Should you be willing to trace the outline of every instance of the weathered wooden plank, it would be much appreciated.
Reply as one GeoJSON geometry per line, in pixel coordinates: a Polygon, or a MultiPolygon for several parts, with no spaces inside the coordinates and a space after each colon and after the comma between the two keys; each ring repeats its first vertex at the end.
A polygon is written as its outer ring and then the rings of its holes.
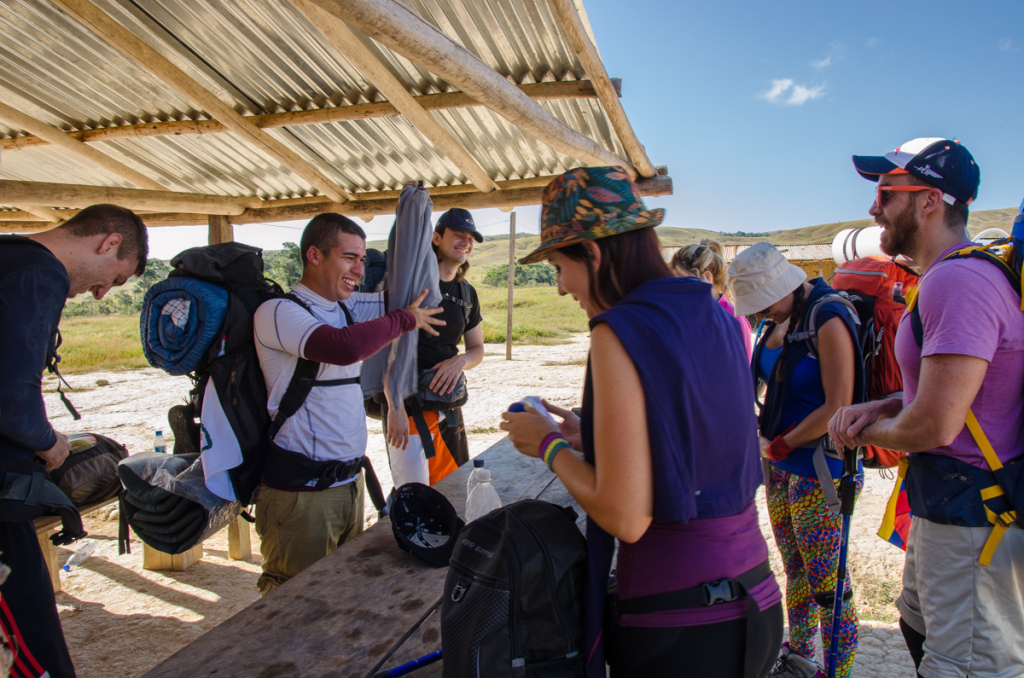
{"type": "MultiPolygon", "coordinates": [[[[447,568],[433,568],[398,549],[386,517],[372,528],[152,669],[146,678],[175,677],[285,675],[292,677],[330,675],[363,677],[442,594],[447,568]]],[[[551,485],[555,478],[540,460],[520,455],[505,439],[482,453],[504,503],[535,497],[551,485]]],[[[439,621],[436,612],[386,663],[390,667],[437,649],[440,645],[439,621]]],[[[466,481],[472,466],[468,463],[436,486],[460,514],[464,514],[466,481]]]]}

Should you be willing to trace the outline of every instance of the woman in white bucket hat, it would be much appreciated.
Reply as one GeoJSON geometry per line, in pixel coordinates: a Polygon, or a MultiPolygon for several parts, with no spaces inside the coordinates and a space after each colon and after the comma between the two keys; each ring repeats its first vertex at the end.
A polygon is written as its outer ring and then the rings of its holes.
{"type": "MultiPolygon", "coordinates": [[[[786,598],[790,636],[771,675],[814,678],[825,674],[814,661],[817,631],[820,626],[827,663],[831,643],[832,601],[836,587],[836,571],[842,522],[837,510],[836,492],[842,473],[842,461],[823,452],[828,421],[838,408],[862,400],[863,380],[854,313],[821,278],[808,281],[805,271],[787,261],[782,253],[768,242],[759,242],[737,255],[729,268],[737,315],[753,315],[768,322],[752,354],[753,377],[768,386],[759,416],[761,451],[770,464],[766,476],[767,502],[775,538],[783,558],[787,577],[786,598]]],[[[851,674],[857,642],[858,619],[852,600],[845,601],[840,625],[836,675],[845,677],[851,674]]]]}

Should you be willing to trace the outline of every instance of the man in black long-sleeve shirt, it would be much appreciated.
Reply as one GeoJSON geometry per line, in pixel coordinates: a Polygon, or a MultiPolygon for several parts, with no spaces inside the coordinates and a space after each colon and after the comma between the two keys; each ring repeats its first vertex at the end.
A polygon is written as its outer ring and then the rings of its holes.
{"type": "MultiPolygon", "coordinates": [[[[148,251],[148,238],[143,222],[129,210],[112,205],[96,205],[87,208],[57,228],[26,237],[0,236],[0,488],[12,482],[7,474],[30,474],[44,464],[47,471],[58,467],[69,454],[68,437],[55,431],[48,421],[42,394],[42,373],[54,359],[59,336],[57,328],[66,299],[88,292],[100,300],[109,290],[144,272],[148,251]]],[[[75,675],[61,629],[52,587],[31,520],[10,521],[10,516],[0,515],[0,553],[12,572],[0,588],[0,638],[15,650],[15,676],[33,677],[47,675],[56,678],[75,675]]]]}

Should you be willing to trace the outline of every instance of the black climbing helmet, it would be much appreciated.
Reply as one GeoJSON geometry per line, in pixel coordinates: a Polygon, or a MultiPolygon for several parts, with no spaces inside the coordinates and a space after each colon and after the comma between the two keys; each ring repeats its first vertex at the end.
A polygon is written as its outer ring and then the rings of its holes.
{"type": "Polygon", "coordinates": [[[390,514],[393,532],[399,548],[436,567],[448,566],[457,535],[465,524],[446,497],[436,490],[421,483],[408,483],[397,489],[393,497],[390,514]]]}

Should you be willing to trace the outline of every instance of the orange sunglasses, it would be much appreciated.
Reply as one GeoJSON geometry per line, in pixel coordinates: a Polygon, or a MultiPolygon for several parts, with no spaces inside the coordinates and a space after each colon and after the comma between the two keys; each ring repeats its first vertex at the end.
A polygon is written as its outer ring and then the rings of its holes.
{"type": "Polygon", "coordinates": [[[909,185],[911,186],[897,185],[883,185],[879,184],[877,187],[877,204],[883,208],[888,198],[888,193],[893,191],[900,192],[913,192],[933,190],[939,190],[933,187],[919,186],[909,185]]]}

